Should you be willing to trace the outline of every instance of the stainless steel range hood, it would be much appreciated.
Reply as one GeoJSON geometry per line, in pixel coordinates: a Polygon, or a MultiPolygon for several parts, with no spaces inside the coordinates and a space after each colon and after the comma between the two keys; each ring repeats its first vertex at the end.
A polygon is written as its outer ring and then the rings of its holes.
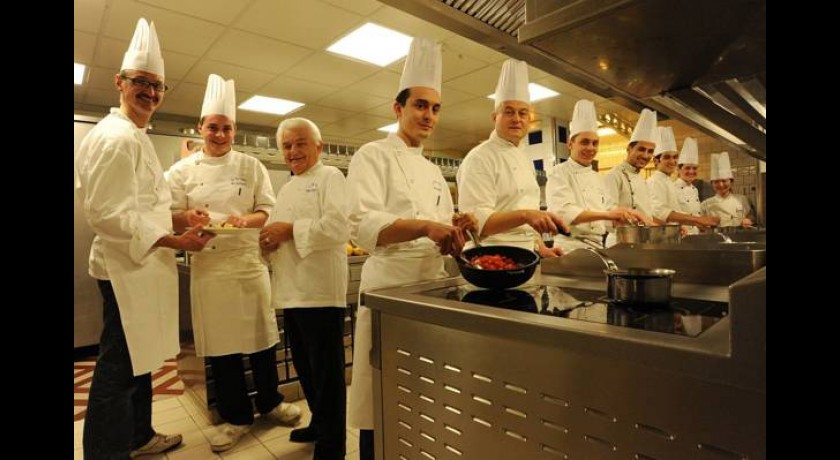
{"type": "Polygon", "coordinates": [[[729,143],[732,148],[766,161],[766,0],[387,0],[380,1],[519,59],[578,86],[636,111],[649,107],[729,143]]]}

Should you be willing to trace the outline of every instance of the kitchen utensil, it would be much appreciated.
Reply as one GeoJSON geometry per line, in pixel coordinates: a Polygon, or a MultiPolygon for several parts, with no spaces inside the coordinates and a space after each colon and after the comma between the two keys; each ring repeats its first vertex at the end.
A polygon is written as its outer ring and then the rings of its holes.
{"type": "Polygon", "coordinates": [[[663,305],[670,303],[672,278],[676,271],[671,269],[659,268],[633,268],[619,269],[615,262],[602,251],[592,248],[585,248],[594,253],[600,258],[607,268],[604,272],[607,277],[607,296],[611,302],[620,304],[643,305],[663,305]]]}
{"type": "Polygon", "coordinates": [[[638,225],[622,225],[616,226],[616,237],[618,243],[655,244],[669,243],[674,244],[681,242],[680,224],[667,224],[665,225],[650,226],[638,225]]]}
{"type": "Polygon", "coordinates": [[[533,251],[511,246],[480,246],[463,251],[461,257],[456,258],[460,272],[467,281],[476,286],[491,289],[506,289],[518,286],[529,280],[533,275],[540,260],[539,255],[533,251]],[[501,255],[509,258],[519,265],[519,268],[507,270],[490,270],[478,268],[467,262],[474,257],[483,255],[501,255]]]}

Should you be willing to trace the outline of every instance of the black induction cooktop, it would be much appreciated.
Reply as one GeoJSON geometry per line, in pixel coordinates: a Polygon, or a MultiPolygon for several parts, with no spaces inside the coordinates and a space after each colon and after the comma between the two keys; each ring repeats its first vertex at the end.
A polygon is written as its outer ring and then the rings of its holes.
{"type": "Polygon", "coordinates": [[[545,285],[524,285],[516,289],[498,290],[487,290],[466,284],[424,291],[421,295],[538,314],[664,333],[696,337],[728,315],[728,303],[680,298],[672,298],[668,305],[621,305],[609,301],[603,292],[545,285]]]}

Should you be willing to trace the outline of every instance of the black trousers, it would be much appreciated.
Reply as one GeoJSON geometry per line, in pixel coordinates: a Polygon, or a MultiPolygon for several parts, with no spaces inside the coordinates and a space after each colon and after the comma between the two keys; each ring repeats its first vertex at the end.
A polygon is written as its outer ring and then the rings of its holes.
{"type": "Polygon", "coordinates": [[[294,364],[306,399],[312,414],[310,425],[319,434],[315,447],[314,458],[319,460],[344,459],[346,431],[346,386],[344,376],[345,361],[343,340],[345,307],[308,307],[306,308],[287,308],[283,310],[284,318],[284,329],[289,340],[294,364]]]}
{"type": "MultiPolygon", "coordinates": [[[[208,357],[215,381],[217,406],[219,414],[224,421],[236,425],[248,425],[253,424],[254,420],[253,408],[247,390],[242,353],[208,357]]],[[[284,397],[277,391],[278,383],[278,376],[276,366],[276,344],[264,350],[248,355],[256,390],[255,404],[258,411],[262,414],[268,413],[283,401],[284,397]]]]}

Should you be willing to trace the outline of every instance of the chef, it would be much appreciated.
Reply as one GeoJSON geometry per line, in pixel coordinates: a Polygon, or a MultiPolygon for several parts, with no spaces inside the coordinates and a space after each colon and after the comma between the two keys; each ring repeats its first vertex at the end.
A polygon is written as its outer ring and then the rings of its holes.
{"type": "Polygon", "coordinates": [[[495,107],[491,115],[495,126],[488,139],[472,149],[462,161],[456,176],[460,211],[474,214],[478,220],[479,236],[484,239],[483,244],[515,246],[530,250],[538,250],[542,257],[555,257],[563,254],[559,248],[547,248],[542,242],[541,233],[558,234],[558,227],[565,230],[567,226],[556,214],[540,210],[540,192],[533,163],[522,142],[528,131],[533,114],[528,87],[528,68],[526,62],[510,59],[505,61],[495,90],[495,107]]]}
{"type": "Polygon", "coordinates": [[[653,204],[645,181],[640,174],[641,170],[645,168],[653,156],[658,135],[656,128],[656,112],[648,109],[643,109],[631,135],[630,141],[626,149],[627,153],[625,161],[611,169],[605,177],[608,192],[612,200],[619,206],[636,210],[655,219],[653,204]]]}
{"type": "Polygon", "coordinates": [[[321,460],[344,459],[346,427],[346,396],[344,346],[343,338],[348,272],[345,246],[349,238],[347,189],[344,175],[337,167],[324,165],[320,160],[323,143],[319,128],[310,120],[303,118],[290,118],[282,121],[277,128],[277,142],[294,176],[278,191],[275,207],[267,224],[260,232],[260,245],[270,256],[272,267],[272,304],[283,311],[284,330],[292,353],[292,358],[312,416],[309,426],[291,430],[290,441],[315,443],[314,458],[321,460]]]}
{"type": "MultiPolygon", "coordinates": [[[[694,216],[700,216],[701,212],[699,192],[693,183],[697,177],[697,173],[699,164],[699,159],[697,141],[692,137],[686,137],[679,155],[677,169],[678,177],[675,182],[677,190],[677,196],[680,212],[694,216]]],[[[689,226],[686,228],[687,234],[695,234],[699,233],[698,227],[694,226],[689,226]]]]}
{"type": "MultiPolygon", "coordinates": [[[[592,101],[581,99],[575,105],[569,131],[568,147],[570,151],[570,159],[555,166],[548,175],[546,190],[548,210],[555,213],[565,221],[570,223],[572,236],[584,238],[603,246],[609,222],[629,222],[639,220],[648,220],[648,217],[633,209],[617,207],[608,194],[602,176],[591,167],[597,153],[600,139],[597,133],[597,116],[595,106],[592,101]]],[[[558,234],[555,238],[555,247],[561,248],[564,253],[588,246],[577,239],[558,234]]]]}
{"type": "Polygon", "coordinates": [[[103,298],[103,329],[99,344],[100,351],[90,388],[83,437],[85,459],[114,459],[161,453],[180,445],[183,436],[156,433],[152,426],[152,372],[179,353],[178,314],[178,278],[174,252],[165,248],[200,251],[212,236],[201,234],[201,227],[177,236],[172,234],[171,197],[155,149],[146,131],[150,119],[163,101],[167,87],[164,81],[164,65],[155,26],[140,18],[113,85],[119,92],[120,105],[94,127],[82,141],[74,162],[74,187],[88,223],[95,233],[89,257],[89,275],[96,279],[103,298]]]}
{"type": "Polygon", "coordinates": [[[646,181],[653,205],[654,215],[657,219],[666,222],[675,222],[685,225],[705,227],[712,227],[718,224],[718,219],[708,216],[696,216],[681,212],[677,190],[675,183],[671,180],[671,176],[676,169],[679,157],[672,127],[657,127],[658,137],[654,153],[655,171],[646,181]]]}
{"type": "MultiPolygon", "coordinates": [[[[442,61],[440,46],[428,39],[418,37],[412,41],[392,108],[398,122],[398,131],[383,139],[365,144],[353,155],[348,172],[348,187],[355,197],[352,201],[350,217],[351,239],[371,254],[363,266],[359,292],[447,277],[443,255],[459,253],[464,244],[464,234],[461,228],[450,224],[453,217],[453,204],[447,184],[439,168],[423,156],[423,143],[434,131],[441,107],[441,83],[442,61]]],[[[348,426],[360,429],[360,459],[367,460],[373,459],[373,430],[374,426],[372,370],[369,360],[371,345],[371,311],[361,303],[357,312],[351,388],[349,396],[348,426]]]]}
{"type": "Polygon", "coordinates": [[[229,451],[252,426],[254,415],[247,389],[242,359],[244,354],[248,355],[257,392],[255,399],[257,410],[262,414],[270,414],[282,424],[293,424],[300,416],[300,408],[283,402],[283,396],[277,392],[276,348],[279,338],[275,312],[270,303],[270,283],[268,269],[261,259],[257,230],[263,226],[275,202],[267,170],[258,159],[231,149],[236,130],[235,82],[210,73],[203,101],[198,129],[204,141],[203,148],[174,164],[169,171],[169,181],[172,192],[172,212],[176,229],[205,224],[223,225],[244,230],[218,236],[203,252],[192,256],[190,279],[191,309],[196,351],[198,357],[208,357],[213,372],[219,414],[224,422],[209,442],[214,452],[229,451]]]}
{"type": "Polygon", "coordinates": [[[711,155],[711,179],[716,195],[701,202],[701,208],[703,215],[720,217],[720,225],[724,227],[735,226],[749,227],[753,225],[753,220],[751,219],[752,209],[747,198],[742,195],[732,193],[732,185],[734,181],[728,152],[711,155]]]}

